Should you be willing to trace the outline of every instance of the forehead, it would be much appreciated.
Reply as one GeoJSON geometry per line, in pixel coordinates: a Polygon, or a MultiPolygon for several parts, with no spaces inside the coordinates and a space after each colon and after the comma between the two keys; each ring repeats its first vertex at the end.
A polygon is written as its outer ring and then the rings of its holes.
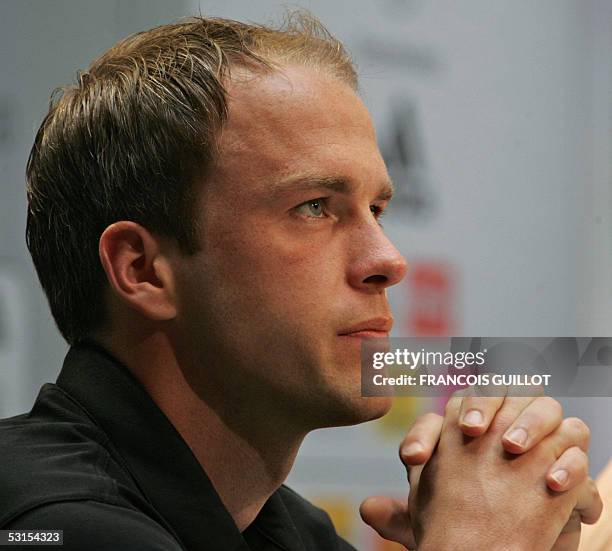
{"type": "Polygon", "coordinates": [[[273,179],[282,179],[295,174],[331,175],[351,178],[353,173],[373,171],[372,177],[380,179],[381,170],[386,173],[376,142],[375,133],[369,113],[357,95],[349,85],[323,72],[303,67],[286,67],[281,71],[232,82],[228,85],[229,107],[229,118],[221,133],[219,157],[216,169],[220,178],[234,181],[239,173],[241,182],[250,181],[252,186],[263,185],[273,179]]]}

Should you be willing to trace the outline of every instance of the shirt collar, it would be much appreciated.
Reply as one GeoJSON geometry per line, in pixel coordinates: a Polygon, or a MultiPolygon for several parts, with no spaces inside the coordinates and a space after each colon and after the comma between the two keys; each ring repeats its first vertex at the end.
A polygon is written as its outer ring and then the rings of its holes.
{"type": "MultiPolygon", "coordinates": [[[[96,343],[88,342],[71,347],[66,357],[57,384],[75,398],[88,412],[108,436],[123,459],[136,483],[155,508],[169,523],[186,549],[199,549],[205,544],[210,551],[247,551],[249,548],[229,513],[223,505],[210,480],[186,443],[129,369],[96,343]]],[[[278,492],[269,499],[253,524],[269,539],[288,551],[299,551],[303,548],[296,528],[278,492]]]]}

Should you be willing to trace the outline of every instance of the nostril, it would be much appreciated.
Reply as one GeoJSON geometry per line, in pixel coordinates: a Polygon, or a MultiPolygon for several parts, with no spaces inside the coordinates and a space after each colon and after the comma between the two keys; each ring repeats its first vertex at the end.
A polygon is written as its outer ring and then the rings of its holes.
{"type": "Polygon", "coordinates": [[[363,280],[364,283],[386,283],[388,280],[387,276],[381,275],[372,275],[363,280]]]}

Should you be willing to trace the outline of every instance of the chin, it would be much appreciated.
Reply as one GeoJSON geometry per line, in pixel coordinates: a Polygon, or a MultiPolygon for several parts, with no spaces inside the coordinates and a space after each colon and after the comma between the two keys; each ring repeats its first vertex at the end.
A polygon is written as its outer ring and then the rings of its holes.
{"type": "Polygon", "coordinates": [[[347,400],[339,401],[329,408],[328,414],[325,419],[321,419],[322,426],[328,427],[354,425],[374,420],[384,416],[390,409],[393,403],[393,397],[361,397],[354,398],[347,400]]]}
{"type": "Polygon", "coordinates": [[[358,422],[363,422],[377,419],[389,412],[393,404],[393,398],[389,396],[385,396],[381,397],[360,397],[361,402],[359,406],[359,412],[363,419],[364,420],[358,422]]]}

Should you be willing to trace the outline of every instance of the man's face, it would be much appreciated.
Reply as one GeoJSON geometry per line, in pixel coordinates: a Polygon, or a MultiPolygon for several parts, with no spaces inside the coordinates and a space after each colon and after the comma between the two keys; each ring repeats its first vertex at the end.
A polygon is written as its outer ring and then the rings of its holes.
{"type": "Polygon", "coordinates": [[[177,268],[177,291],[181,307],[175,324],[184,353],[195,360],[187,376],[197,392],[210,401],[213,395],[226,397],[216,404],[220,409],[260,401],[264,409],[273,409],[307,428],[355,423],[378,417],[389,409],[390,399],[360,397],[360,329],[374,331],[373,335],[387,335],[392,318],[384,289],[401,281],[407,268],[404,259],[385,236],[377,218],[388,204],[390,189],[386,168],[377,146],[371,119],[363,103],[347,84],[311,69],[287,66],[284,71],[229,84],[229,119],[221,134],[219,160],[206,176],[200,206],[202,251],[191,257],[182,257],[177,268]]]}

